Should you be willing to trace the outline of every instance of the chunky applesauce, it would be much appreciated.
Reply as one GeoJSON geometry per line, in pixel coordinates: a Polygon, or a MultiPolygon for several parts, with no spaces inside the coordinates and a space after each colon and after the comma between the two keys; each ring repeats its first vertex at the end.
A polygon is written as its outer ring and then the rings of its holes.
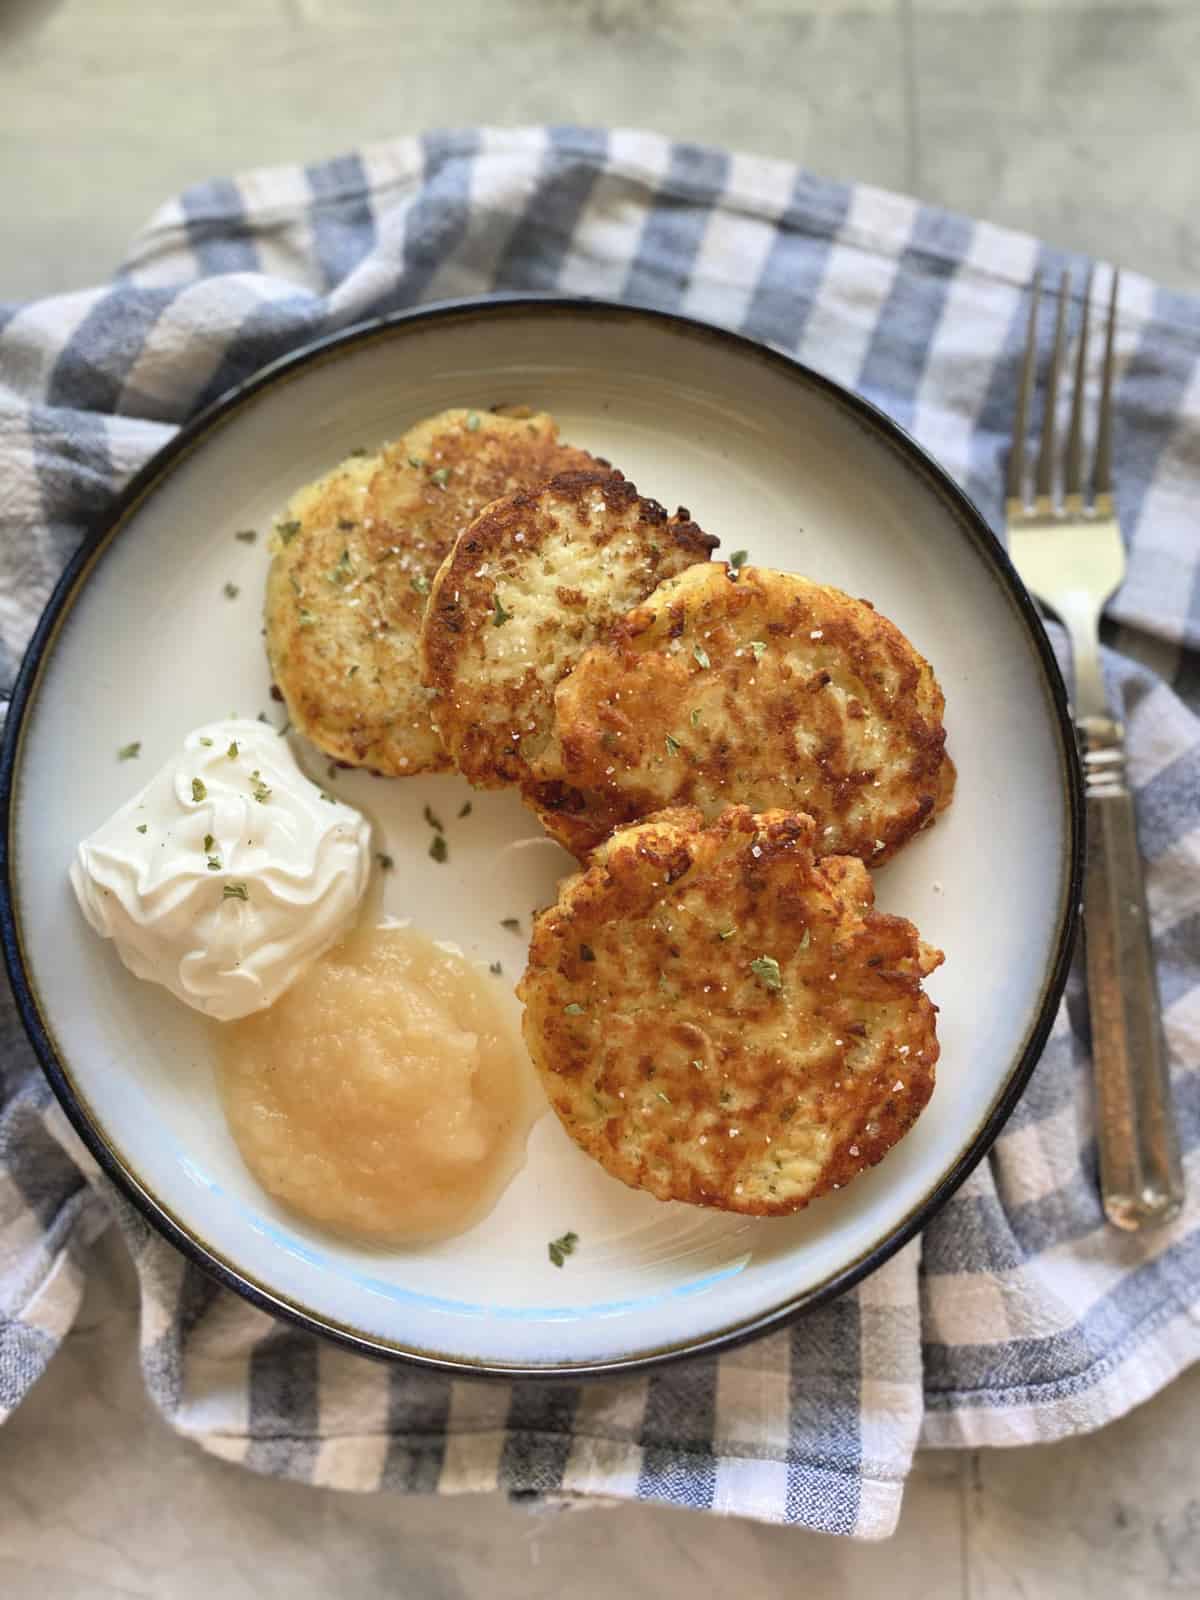
{"type": "Polygon", "coordinates": [[[324,955],[272,1008],[222,1028],[221,1090],[230,1129],[252,1174],[273,1197],[314,1223],[377,1244],[426,1242],[459,1234],[484,1216],[523,1162],[527,1133],[542,1105],[524,1049],[511,1033],[498,1001],[499,979],[407,927],[366,929],[324,955]]]}

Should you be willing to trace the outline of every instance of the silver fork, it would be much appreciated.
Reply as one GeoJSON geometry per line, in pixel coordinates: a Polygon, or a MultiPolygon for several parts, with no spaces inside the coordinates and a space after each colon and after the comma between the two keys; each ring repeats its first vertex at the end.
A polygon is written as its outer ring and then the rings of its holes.
{"type": "Polygon", "coordinates": [[[1110,294],[1096,445],[1090,487],[1084,460],[1084,423],[1090,277],[1085,288],[1061,494],[1057,492],[1056,404],[1065,354],[1070,275],[1063,273],[1032,500],[1026,496],[1025,443],[1029,404],[1035,380],[1040,282],[1035,277],[1007,483],[1009,551],[1025,585],[1063,621],[1071,639],[1075,684],[1074,706],[1084,771],[1087,837],[1084,884],[1084,937],[1097,1107],[1097,1133],[1103,1206],[1110,1223],[1128,1231],[1167,1221],[1179,1213],[1184,1193],[1178,1134],[1171,1099],[1132,797],[1125,783],[1124,730],[1110,711],[1099,661],[1099,624],[1103,605],[1125,578],[1125,555],[1114,507],[1112,475],[1112,392],[1118,277],[1114,271],[1110,294]]]}

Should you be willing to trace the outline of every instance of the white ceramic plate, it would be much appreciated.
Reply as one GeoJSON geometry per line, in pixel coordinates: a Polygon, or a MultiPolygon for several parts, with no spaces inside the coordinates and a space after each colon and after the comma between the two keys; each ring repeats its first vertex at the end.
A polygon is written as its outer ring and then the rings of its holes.
{"type": "MultiPolygon", "coordinates": [[[[166,1236],[251,1299],[363,1348],[491,1372],[607,1370],[724,1343],[762,1329],[862,1276],[916,1230],[986,1149],[1025,1083],[1061,991],[1077,896],[1080,800],[1065,700],[1040,624],[1004,556],[972,507],[908,438],[868,406],[780,355],[685,320],[594,303],[511,300],[436,308],[350,332],[268,369],[196,421],[138,477],[106,531],[71,565],[30,648],[10,713],[3,762],[7,849],[2,913],[7,958],[24,1019],[57,1094],[96,1155],[166,1236]],[[231,713],[283,715],[271,699],[259,625],[267,542],[237,543],[236,529],[266,530],[290,491],[345,456],[445,407],[523,401],[555,413],[566,438],[618,463],[645,494],[688,508],[731,551],[869,596],[932,661],[946,692],[949,744],[960,773],[953,808],[877,877],[880,907],[908,915],[948,956],[928,988],[941,1009],[938,1089],[917,1127],[877,1169],[795,1218],[751,1221],[657,1201],[613,1181],[575,1148],[549,1113],[533,1129],[526,1166],[484,1224],[445,1245],[380,1253],[353,1248],[301,1223],[271,1203],[243,1168],[217,1105],[206,1025],[163,992],[132,978],[76,912],[65,873],[73,846],[153,771],[191,727],[231,713]],[[546,1241],[572,1228],[582,1244],[563,1270],[549,1263],[546,1241]],[[117,747],[141,739],[141,764],[118,763],[117,747]]],[[[547,901],[571,864],[508,793],[474,794],[470,818],[449,822],[449,862],[431,861],[425,804],[451,820],[471,792],[458,777],[387,781],[342,773],[336,788],[371,817],[397,868],[386,879],[387,910],[518,977],[532,908],[547,901]],[[517,914],[520,939],[499,925],[517,914]]],[[[317,774],[326,764],[305,745],[300,758],[317,774]]]]}

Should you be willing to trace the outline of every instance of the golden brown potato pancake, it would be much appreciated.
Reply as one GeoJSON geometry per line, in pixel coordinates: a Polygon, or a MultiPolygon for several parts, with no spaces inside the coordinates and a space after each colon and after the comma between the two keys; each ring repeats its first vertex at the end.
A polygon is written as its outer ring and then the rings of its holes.
{"type": "Polygon", "coordinates": [[[731,803],[805,811],[817,822],[818,854],[854,855],[873,865],[881,864],[950,801],[955,771],[944,751],[943,696],[931,668],[895,625],[861,600],[795,575],[754,567],[734,574],[722,563],[708,563],[667,581],[586,652],[556,688],[554,734],[533,764],[535,802],[549,831],[581,858],[619,824],[672,805],[695,804],[710,820],[731,803]]]}
{"type": "Polygon", "coordinates": [[[932,1091],[938,1050],[934,1008],[920,982],[942,959],[906,920],[874,912],[870,875],[856,858],[817,858],[812,819],[777,809],[758,816],[738,805],[709,826],[695,808],[679,808],[616,832],[584,871],[563,882],[557,903],[536,919],[528,967],[518,991],[525,1004],[524,1036],[555,1112],[574,1141],[619,1180],[657,1196],[762,1216],[794,1212],[881,1160],[918,1118],[932,1091]]]}
{"type": "Polygon", "coordinates": [[[537,489],[518,492],[488,506],[459,539],[435,579],[422,636],[423,681],[434,693],[434,718],[455,764],[478,787],[525,783],[529,765],[549,736],[555,687],[584,650],[663,580],[698,562],[707,562],[716,541],[702,532],[682,508],[672,517],[656,502],[642,498],[618,471],[562,472],[537,489]]]}

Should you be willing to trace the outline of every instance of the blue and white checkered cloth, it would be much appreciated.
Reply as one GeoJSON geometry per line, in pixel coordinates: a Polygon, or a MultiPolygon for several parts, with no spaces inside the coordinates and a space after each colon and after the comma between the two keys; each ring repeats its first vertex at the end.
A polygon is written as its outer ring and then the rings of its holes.
{"type": "MultiPolygon", "coordinates": [[[[918,1239],[854,1292],[749,1347],[633,1378],[575,1386],[470,1382],[362,1360],[267,1318],[186,1265],[100,1178],[54,1105],[6,997],[0,1015],[0,1418],[19,1402],[70,1327],[81,1297],[86,1243],[115,1219],[137,1264],[143,1303],[141,1342],[146,1384],[168,1422],[210,1451],[258,1470],[344,1488],[654,1499],[872,1538],[892,1531],[914,1447],[1019,1444],[1094,1428],[1149,1397],[1200,1353],[1200,301],[1122,278],[1116,470],[1130,576],[1109,611],[1111,680],[1126,714],[1169,1048],[1192,1199],[1173,1228],[1134,1239],[1106,1229],[1098,1202],[1085,1000],[1074,986],[1026,1095],[988,1159],[918,1239]]],[[[10,686],[22,649],[63,563],[127,478],[200,407],[271,359],[359,319],[434,299],[518,289],[621,296],[695,314],[773,342],[870,397],[915,433],[999,524],[1002,471],[1032,271],[1087,267],[1026,237],[925,208],[897,195],[822,181],[790,166],[625,132],[535,129],[447,133],[380,145],[326,164],[264,171],[191,189],[156,215],[112,286],[0,309],[0,685],[10,686]]]]}

